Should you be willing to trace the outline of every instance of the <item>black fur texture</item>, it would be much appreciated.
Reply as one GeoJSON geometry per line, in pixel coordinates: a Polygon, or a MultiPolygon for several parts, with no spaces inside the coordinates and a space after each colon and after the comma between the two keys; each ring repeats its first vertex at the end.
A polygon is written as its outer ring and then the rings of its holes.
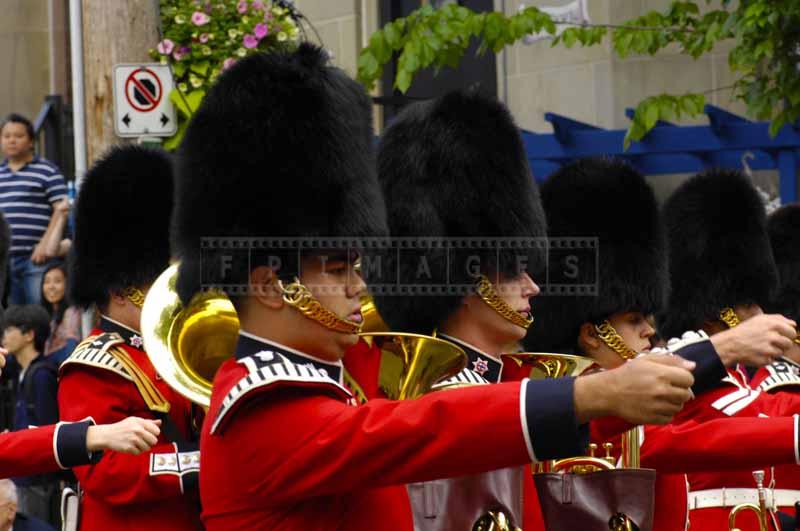
{"type": "Polygon", "coordinates": [[[102,305],[108,301],[110,295],[127,287],[146,287],[169,265],[170,253],[168,232],[173,200],[173,176],[171,160],[165,151],[133,145],[123,145],[112,148],[88,171],[80,189],[75,209],[75,237],[68,259],[68,294],[73,304],[86,308],[93,304],[102,305]]]}
{"type": "Polygon", "coordinates": [[[712,169],[697,175],[683,183],[665,203],[663,213],[667,232],[670,274],[672,287],[666,312],[659,319],[660,333],[665,337],[678,336],[688,330],[699,330],[705,321],[718,319],[720,310],[740,304],[756,303],[764,306],[771,298],[777,285],[777,272],[766,230],[766,213],[762,200],[748,177],[736,170],[712,169]]]}
{"type": "Polygon", "coordinates": [[[667,267],[665,235],[654,193],[642,175],[627,163],[618,159],[582,159],[561,168],[542,185],[542,199],[548,223],[548,234],[555,244],[559,237],[597,238],[598,249],[597,262],[583,258],[570,267],[570,252],[563,253],[552,247],[549,263],[551,282],[562,274],[555,269],[571,270],[576,276],[569,277],[569,283],[597,284],[597,295],[576,295],[545,293],[531,300],[535,320],[523,342],[527,351],[571,353],[576,345],[580,327],[584,322],[596,323],[615,313],[633,311],[649,314],[661,310],[666,301],[669,279],[667,267]]]}
{"type": "Polygon", "coordinates": [[[767,306],[766,310],[772,313],[779,313],[797,321],[800,320],[800,204],[794,203],[782,207],[771,214],[767,222],[767,228],[779,276],[779,287],[775,296],[767,306]]]}
{"type": "Polygon", "coordinates": [[[304,43],[294,52],[257,53],[241,60],[223,74],[212,87],[188,127],[180,149],[176,191],[178,200],[173,221],[173,247],[181,261],[177,290],[185,303],[201,286],[200,242],[202,237],[362,237],[387,235],[385,210],[375,174],[371,103],[363,88],[338,68],[327,65],[327,54],[317,47],[304,43]]]}
{"type": "MultiPolygon", "coordinates": [[[[405,109],[382,135],[378,155],[378,175],[387,205],[391,237],[478,237],[486,239],[516,237],[544,237],[546,233],[545,219],[518,128],[505,105],[474,91],[450,93],[436,100],[414,104],[405,109]]],[[[464,295],[417,295],[405,296],[376,294],[376,307],[392,330],[429,334],[457,309],[464,295]]],[[[450,256],[450,282],[467,286],[475,282],[466,269],[466,254],[479,255],[489,274],[497,272],[510,276],[518,274],[518,260],[527,260],[527,268],[532,271],[540,269],[544,253],[537,250],[530,252],[501,252],[499,263],[495,253],[457,253],[450,256]]],[[[445,282],[447,275],[447,257],[444,251],[425,252],[433,282],[445,282]]],[[[401,285],[418,282],[417,260],[406,252],[400,265],[399,278],[401,285]]],[[[395,271],[394,255],[390,255],[388,270],[395,271]]]]}

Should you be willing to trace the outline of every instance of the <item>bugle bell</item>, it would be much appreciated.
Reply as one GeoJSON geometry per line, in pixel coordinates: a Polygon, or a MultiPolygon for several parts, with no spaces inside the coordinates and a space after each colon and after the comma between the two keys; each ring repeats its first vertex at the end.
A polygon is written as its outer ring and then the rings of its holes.
{"type": "Polygon", "coordinates": [[[739,513],[746,511],[750,511],[754,512],[758,520],[759,526],[759,531],[769,531],[768,520],[768,510],[766,502],[766,493],[763,482],[765,474],[763,470],[757,470],[752,473],[757,486],[758,504],[748,503],[743,503],[735,506],[729,513],[729,531],[741,531],[736,526],[736,520],[739,513]]]}

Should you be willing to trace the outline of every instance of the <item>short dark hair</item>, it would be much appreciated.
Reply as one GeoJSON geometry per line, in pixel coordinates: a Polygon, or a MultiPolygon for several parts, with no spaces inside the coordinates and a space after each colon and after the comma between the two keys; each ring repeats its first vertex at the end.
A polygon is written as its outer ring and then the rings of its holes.
{"type": "Polygon", "coordinates": [[[3,326],[4,330],[10,327],[16,327],[23,333],[34,331],[34,347],[37,352],[43,353],[46,342],[50,334],[50,318],[46,310],[42,306],[31,304],[25,305],[11,305],[5,312],[3,326]]]}
{"type": "Polygon", "coordinates": [[[34,127],[31,121],[23,115],[15,113],[10,113],[12,114],[7,115],[0,126],[0,131],[7,123],[18,123],[24,125],[27,133],[30,139],[33,140],[35,139],[35,132],[34,127]]]}

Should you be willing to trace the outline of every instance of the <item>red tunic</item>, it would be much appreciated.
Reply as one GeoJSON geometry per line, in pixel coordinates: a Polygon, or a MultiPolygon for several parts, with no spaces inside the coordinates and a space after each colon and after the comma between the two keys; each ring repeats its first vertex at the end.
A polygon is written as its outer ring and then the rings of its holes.
{"type": "MultiPolygon", "coordinates": [[[[201,530],[196,484],[199,456],[191,447],[178,449],[178,445],[167,440],[163,427],[158,443],[148,452],[136,456],[109,451],[97,464],[75,468],[74,472],[84,492],[81,504],[80,529],[84,531],[99,530],[201,530]]],[[[99,423],[113,423],[130,416],[155,419],[158,415],[149,408],[140,390],[131,378],[131,372],[110,354],[97,351],[91,339],[112,329],[126,342],[118,344],[170,405],[169,416],[185,439],[190,439],[192,418],[190,402],[175,392],[158,377],[145,352],[132,345],[141,346],[140,337],[134,332],[104,318],[101,324],[62,366],[59,388],[59,407],[62,420],[76,420],[90,417],[99,423]]],[[[103,344],[102,337],[95,342],[103,344]]]]}
{"type": "MultiPolygon", "coordinates": [[[[752,389],[747,385],[744,373],[738,370],[730,370],[730,375],[718,388],[703,394],[688,403],[675,419],[690,419],[700,422],[717,419],[735,417],[790,417],[800,412],[800,399],[783,393],[772,395],[752,389]]],[[[765,487],[771,482],[770,469],[764,465],[756,466],[738,458],[731,459],[728,465],[712,472],[698,472],[686,474],[690,492],[719,490],[737,488],[756,489],[752,473],[754,469],[764,468],[766,473],[765,487]]],[[[716,507],[696,508],[692,505],[689,512],[691,526],[695,529],[711,529],[726,525],[731,507],[716,507]]],[[[722,433],[721,437],[729,437],[740,445],[761,454],[763,445],[768,444],[771,436],[788,445],[789,433],[779,436],[760,430],[736,435],[727,431],[722,433]]],[[[756,521],[749,514],[742,516],[739,526],[744,531],[758,531],[756,521]]],[[[778,460],[770,462],[765,460],[766,464],[792,463],[786,460],[778,460]]],[[[791,445],[796,445],[796,430],[791,435],[791,445]]]]}
{"type": "Polygon", "coordinates": [[[0,477],[4,478],[31,475],[51,472],[89,463],[92,456],[86,451],[86,431],[91,422],[80,422],[78,423],[62,423],[13,432],[0,434],[0,477]]]}
{"type": "Polygon", "coordinates": [[[348,391],[341,384],[341,364],[325,363],[282,346],[243,334],[237,349],[238,362],[232,360],[222,365],[215,379],[209,418],[204,426],[201,444],[204,460],[200,481],[204,522],[209,530],[248,529],[290,530],[299,529],[395,530],[404,531],[414,529],[404,484],[527,464],[536,454],[548,459],[560,446],[566,456],[579,450],[585,443],[572,412],[572,381],[510,383],[453,390],[407,401],[373,400],[355,407],[348,391]]]}
{"type": "MultiPolygon", "coordinates": [[[[752,388],[771,393],[786,393],[797,395],[800,391],[800,365],[790,360],[783,358],[770,365],[761,368],[754,374],[750,384],[752,388]]],[[[794,502],[800,501],[800,467],[793,464],[774,466],[773,475],[775,479],[774,489],[779,489],[776,499],[779,510],[795,516],[794,502]]]]}

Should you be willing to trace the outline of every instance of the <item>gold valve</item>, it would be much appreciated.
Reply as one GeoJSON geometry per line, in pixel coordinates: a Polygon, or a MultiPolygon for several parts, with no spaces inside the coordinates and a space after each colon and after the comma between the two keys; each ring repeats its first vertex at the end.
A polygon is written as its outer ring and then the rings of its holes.
{"type": "Polygon", "coordinates": [[[608,461],[610,465],[615,465],[616,461],[612,455],[613,443],[607,442],[602,444],[605,451],[604,459],[608,461]]]}

